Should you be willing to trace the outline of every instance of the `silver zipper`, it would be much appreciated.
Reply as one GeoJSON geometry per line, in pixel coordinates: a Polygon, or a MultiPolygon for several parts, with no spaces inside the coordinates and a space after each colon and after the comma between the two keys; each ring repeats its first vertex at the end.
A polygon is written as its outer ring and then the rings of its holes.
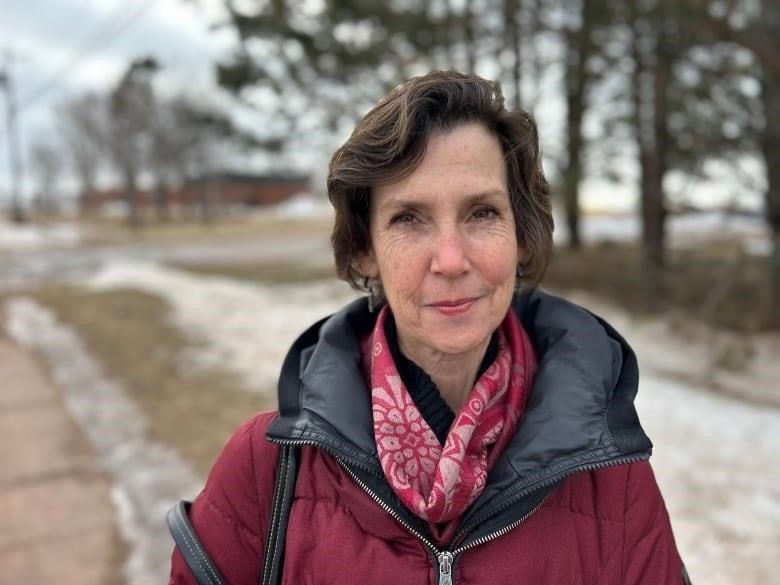
{"type": "MultiPolygon", "coordinates": [[[[552,484],[574,473],[586,471],[593,471],[599,469],[646,460],[650,456],[636,455],[635,456],[625,457],[610,461],[591,464],[577,467],[562,477],[558,477],[552,480],[536,485],[533,490],[527,491],[526,495],[536,490],[552,484]]],[[[548,493],[539,504],[517,521],[500,530],[496,533],[481,538],[465,547],[461,547],[455,550],[465,550],[475,545],[481,544],[506,533],[524,521],[531,515],[536,512],[547,499],[549,495],[548,493]]],[[[464,531],[462,528],[454,537],[453,541],[459,541],[464,531]]],[[[500,510],[493,510],[487,516],[497,513],[500,510]]],[[[470,530],[474,526],[470,526],[466,531],[470,530]]]]}
{"type": "MultiPolygon", "coordinates": [[[[549,493],[532,509],[516,521],[492,533],[479,538],[465,546],[461,546],[452,551],[441,551],[423,534],[405,520],[390,506],[378,496],[352,471],[341,457],[314,441],[283,439],[269,439],[272,443],[303,446],[307,445],[316,447],[330,453],[348,474],[376,503],[429,548],[438,563],[437,585],[454,585],[452,570],[457,557],[465,551],[488,542],[506,534],[524,522],[531,516],[539,510],[549,497],[549,493]]],[[[594,470],[642,460],[647,458],[643,456],[633,456],[609,462],[603,462],[580,467],[571,472],[594,470]]],[[[545,485],[539,485],[534,489],[539,489],[545,485]]]]}
{"type": "Polygon", "coordinates": [[[337,461],[357,484],[384,510],[392,516],[410,532],[421,540],[433,553],[438,558],[441,553],[432,542],[404,519],[390,506],[386,503],[369,488],[347,465],[342,459],[337,457],[337,461]]]}
{"type": "Polygon", "coordinates": [[[347,465],[342,459],[337,457],[337,461],[357,484],[383,509],[393,517],[428,547],[438,562],[438,573],[437,577],[438,585],[453,585],[452,568],[456,558],[463,552],[473,547],[478,546],[503,535],[518,526],[538,510],[547,499],[549,494],[545,496],[543,500],[521,518],[507,526],[491,534],[484,536],[465,546],[459,547],[452,551],[441,551],[426,537],[402,518],[397,512],[374,493],[347,465]]]}
{"type": "Polygon", "coordinates": [[[452,585],[452,564],[454,560],[454,556],[453,553],[444,551],[440,553],[437,557],[439,564],[438,580],[440,585],[452,585]]]}
{"type": "Polygon", "coordinates": [[[538,511],[547,500],[550,494],[548,493],[537,505],[519,519],[495,532],[480,538],[464,546],[456,548],[453,554],[459,554],[471,548],[482,545],[491,540],[502,536],[509,532],[527,520],[531,516],[538,511]]]}

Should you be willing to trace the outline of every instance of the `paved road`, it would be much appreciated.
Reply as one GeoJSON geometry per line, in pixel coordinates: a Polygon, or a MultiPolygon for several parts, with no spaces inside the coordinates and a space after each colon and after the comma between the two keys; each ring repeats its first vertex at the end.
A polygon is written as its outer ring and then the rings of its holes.
{"type": "Polygon", "coordinates": [[[118,583],[118,573],[122,552],[114,521],[114,511],[110,496],[110,480],[95,469],[93,452],[66,412],[58,392],[30,356],[0,336],[0,585],[25,584],[32,585],[56,583],[60,585],[110,585],[118,583]]]}

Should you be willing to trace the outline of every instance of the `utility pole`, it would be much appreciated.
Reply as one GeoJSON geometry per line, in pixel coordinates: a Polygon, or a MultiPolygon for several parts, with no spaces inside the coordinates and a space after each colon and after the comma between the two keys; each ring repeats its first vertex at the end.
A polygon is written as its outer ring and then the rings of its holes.
{"type": "Polygon", "coordinates": [[[11,209],[11,219],[18,224],[24,221],[24,217],[21,199],[21,165],[19,141],[19,137],[16,124],[18,112],[15,96],[11,70],[12,54],[6,50],[4,67],[0,71],[0,88],[5,89],[6,107],[6,123],[8,151],[8,158],[10,181],[11,209]]]}

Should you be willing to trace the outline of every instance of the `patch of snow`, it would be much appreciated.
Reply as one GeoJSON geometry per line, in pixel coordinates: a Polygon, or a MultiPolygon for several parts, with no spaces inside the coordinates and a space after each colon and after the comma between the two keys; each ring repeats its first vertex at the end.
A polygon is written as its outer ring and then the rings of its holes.
{"type": "MultiPolygon", "coordinates": [[[[771,249],[770,233],[765,221],[760,216],[748,216],[732,214],[717,211],[677,214],[669,216],[666,226],[671,247],[684,247],[699,245],[714,238],[719,239],[728,238],[742,240],[746,253],[760,255],[768,254],[771,249]]],[[[637,241],[641,236],[641,220],[636,213],[621,215],[606,215],[582,216],[580,229],[583,242],[594,243],[613,241],[637,241]]],[[[554,238],[556,242],[565,242],[569,236],[564,216],[556,212],[554,238]]]]}
{"type": "Polygon", "coordinates": [[[90,355],[77,335],[70,329],[58,321],[52,312],[26,297],[13,297],[6,304],[6,332],[17,344],[42,356],[55,382],[62,391],[66,408],[93,445],[98,457],[98,464],[113,477],[112,498],[117,510],[117,524],[121,535],[128,545],[129,552],[123,570],[124,582],[130,585],[142,585],[167,582],[172,545],[165,519],[167,509],[183,497],[197,495],[201,481],[176,451],[145,438],[146,422],[143,415],[117,382],[109,379],[90,355]]]}
{"type": "Polygon", "coordinates": [[[37,225],[33,224],[13,224],[0,220],[0,250],[25,251],[51,247],[74,247],[80,244],[81,236],[78,226],[72,223],[62,224],[37,225]]]}
{"type": "Polygon", "coordinates": [[[641,373],[651,372],[656,375],[686,382],[697,388],[704,388],[711,392],[744,399],[752,403],[780,407],[780,387],[777,382],[780,378],[780,334],[771,332],[749,335],[711,328],[687,315],[677,314],[669,315],[664,318],[639,319],[607,302],[583,291],[568,291],[566,297],[604,318],[622,333],[637,354],[641,373]]]}
{"type": "Polygon", "coordinates": [[[668,507],[678,546],[693,583],[724,585],[735,583],[768,583],[774,580],[776,551],[780,548],[780,469],[775,462],[780,448],[780,398],[778,394],[780,335],[766,334],[749,339],[681,319],[674,323],[663,319],[639,320],[586,293],[572,293],[568,298],[601,315],[622,333],[638,355],[641,374],[637,405],[643,426],[654,443],[652,463],[668,507]],[[724,369],[716,364],[723,349],[737,342],[749,347],[742,369],[724,369]]]}
{"type": "Polygon", "coordinates": [[[724,585],[736,583],[771,583],[776,577],[776,556],[780,545],[780,470],[776,463],[780,440],[780,412],[715,395],[711,392],[651,375],[644,378],[638,397],[638,406],[641,419],[655,446],[652,462],[666,500],[680,551],[693,583],[724,585]]]}
{"type": "Polygon", "coordinates": [[[106,265],[83,284],[91,290],[101,290],[128,287],[159,296],[171,306],[173,322],[194,342],[194,347],[182,357],[181,367],[195,376],[200,371],[219,367],[237,373],[248,389],[274,397],[280,365],[294,339],[314,322],[337,310],[357,294],[344,283],[331,278],[305,286],[293,285],[264,286],[218,277],[205,277],[151,263],[122,261],[106,265]]]}
{"type": "Polygon", "coordinates": [[[276,217],[293,219],[304,218],[310,218],[329,217],[333,215],[333,209],[328,200],[321,197],[317,197],[310,194],[300,194],[276,205],[268,210],[276,217]]]}

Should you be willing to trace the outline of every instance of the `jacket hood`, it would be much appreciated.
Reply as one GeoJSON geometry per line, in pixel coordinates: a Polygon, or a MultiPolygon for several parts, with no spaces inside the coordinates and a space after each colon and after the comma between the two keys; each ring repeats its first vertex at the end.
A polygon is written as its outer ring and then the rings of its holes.
{"type": "MultiPolygon", "coordinates": [[[[516,296],[512,305],[535,346],[539,361],[533,388],[515,436],[489,473],[485,490],[471,509],[480,509],[480,503],[490,502],[491,509],[543,485],[552,484],[574,470],[604,466],[625,458],[642,459],[649,457],[652,444],[640,426],[634,403],[638,385],[638,369],[635,354],[621,336],[602,319],[565,300],[536,289],[516,296]]],[[[279,382],[279,416],[269,427],[267,437],[274,442],[294,441],[318,446],[352,465],[376,475],[382,475],[374,440],[370,392],[366,388],[361,369],[360,339],[372,329],[376,316],[368,311],[366,299],[359,299],[308,329],[294,343],[283,364],[279,382]]]]}

